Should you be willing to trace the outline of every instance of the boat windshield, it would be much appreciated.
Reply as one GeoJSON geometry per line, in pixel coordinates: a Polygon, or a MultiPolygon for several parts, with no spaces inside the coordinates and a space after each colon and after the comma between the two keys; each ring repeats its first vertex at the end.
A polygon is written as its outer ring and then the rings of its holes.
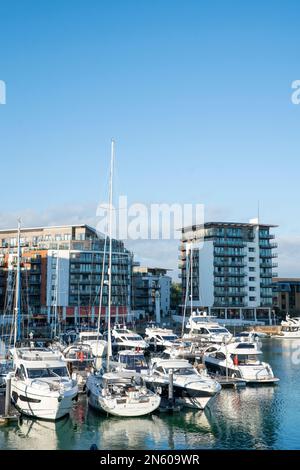
{"type": "Polygon", "coordinates": [[[128,336],[122,337],[127,341],[141,341],[142,339],[142,337],[138,335],[130,335],[132,336],[128,336]]]}
{"type": "Polygon", "coordinates": [[[52,368],[37,368],[27,369],[28,378],[34,379],[37,378],[41,378],[58,377],[56,376],[63,377],[68,377],[68,372],[66,367],[54,367],[52,368]]]}
{"type": "Polygon", "coordinates": [[[174,341],[178,339],[179,338],[175,335],[163,335],[161,336],[164,341],[174,341]]]}
{"type": "Polygon", "coordinates": [[[80,337],[82,338],[79,338],[83,341],[98,341],[96,340],[101,339],[101,335],[97,336],[98,335],[89,335],[85,336],[86,335],[80,337]]]}
{"type": "MultiPolygon", "coordinates": [[[[252,355],[238,355],[238,365],[248,365],[259,364],[260,362],[257,357],[258,356],[252,355]]],[[[232,358],[234,361],[234,356],[232,358]]]]}
{"type": "Polygon", "coordinates": [[[225,328],[209,328],[209,332],[219,334],[227,334],[229,333],[227,329],[225,328]]]}
{"type": "MultiPolygon", "coordinates": [[[[174,368],[173,370],[173,374],[184,375],[193,375],[195,374],[195,370],[191,367],[187,367],[185,368],[174,368]]],[[[172,369],[166,369],[166,373],[170,374],[169,373],[169,371],[172,369]]]]}
{"type": "Polygon", "coordinates": [[[129,355],[127,356],[121,355],[120,357],[120,361],[122,364],[126,364],[127,368],[132,369],[143,367],[146,367],[146,364],[145,359],[143,355],[137,355],[133,356],[129,355]]]}

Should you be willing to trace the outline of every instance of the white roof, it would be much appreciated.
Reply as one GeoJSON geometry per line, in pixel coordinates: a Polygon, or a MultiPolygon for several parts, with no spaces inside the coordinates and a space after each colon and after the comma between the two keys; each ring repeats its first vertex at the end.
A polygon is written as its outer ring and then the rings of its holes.
{"type": "Polygon", "coordinates": [[[172,368],[176,369],[181,368],[193,368],[192,364],[188,361],[183,359],[156,359],[158,360],[153,360],[153,364],[154,363],[158,366],[165,368],[172,368]]]}

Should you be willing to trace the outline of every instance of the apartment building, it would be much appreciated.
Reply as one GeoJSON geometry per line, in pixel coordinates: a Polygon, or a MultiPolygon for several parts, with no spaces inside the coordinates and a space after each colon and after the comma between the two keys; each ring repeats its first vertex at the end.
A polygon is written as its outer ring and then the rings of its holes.
{"type": "MultiPolygon", "coordinates": [[[[103,272],[103,289],[101,315],[104,321],[107,316],[108,307],[108,240],[93,228],[85,224],[47,227],[25,228],[21,229],[21,310],[24,318],[30,318],[37,321],[46,321],[50,323],[55,315],[64,323],[75,324],[88,321],[93,323],[98,316],[100,303],[100,287],[103,272]]],[[[119,316],[126,316],[130,314],[132,253],[126,250],[122,241],[112,240],[112,305],[111,314],[117,321],[119,316]]],[[[0,314],[9,316],[13,311],[17,254],[17,229],[0,230],[0,314]]]]}
{"type": "Polygon", "coordinates": [[[132,274],[132,307],[133,311],[139,311],[141,315],[145,316],[150,319],[153,319],[157,312],[158,307],[160,316],[165,317],[169,314],[170,310],[171,277],[167,275],[168,270],[160,268],[153,268],[142,266],[138,263],[134,263],[132,274]]]}
{"type": "Polygon", "coordinates": [[[274,234],[270,231],[277,226],[258,223],[258,219],[254,219],[248,223],[234,223],[214,222],[182,228],[182,234],[179,259],[179,266],[181,272],[183,295],[183,303],[189,309],[204,309],[229,323],[241,323],[272,322],[272,278],[277,277],[273,269],[278,266],[273,260],[278,256],[273,250],[278,247],[274,240],[274,234]]]}
{"type": "Polygon", "coordinates": [[[273,306],[276,311],[279,315],[284,317],[288,314],[292,316],[300,316],[300,278],[273,278],[273,306]]]}

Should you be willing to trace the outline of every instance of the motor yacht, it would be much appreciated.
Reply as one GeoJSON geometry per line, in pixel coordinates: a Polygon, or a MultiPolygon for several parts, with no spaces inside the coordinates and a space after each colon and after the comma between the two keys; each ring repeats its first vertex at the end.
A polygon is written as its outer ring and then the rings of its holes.
{"type": "Polygon", "coordinates": [[[218,343],[229,342],[233,336],[225,327],[220,325],[215,321],[216,317],[208,315],[204,312],[193,312],[187,322],[186,327],[189,331],[189,333],[184,335],[184,338],[194,338],[196,337],[203,342],[218,343]]]}
{"type": "MultiPolygon", "coordinates": [[[[142,350],[147,349],[148,345],[144,339],[138,334],[126,328],[126,325],[122,326],[118,325],[115,325],[111,332],[112,346],[114,350],[129,349],[138,349],[142,350]]],[[[109,334],[107,332],[103,335],[106,340],[109,334]]]]}
{"type": "Polygon", "coordinates": [[[32,417],[51,420],[56,420],[70,413],[74,402],[77,398],[78,393],[78,389],[76,381],[71,379],[65,362],[60,355],[49,349],[43,348],[15,348],[13,352],[14,371],[11,375],[11,399],[16,408],[22,413],[32,417]]]}
{"type": "Polygon", "coordinates": [[[174,333],[172,329],[163,328],[155,326],[148,326],[145,330],[145,340],[148,344],[151,350],[156,351],[163,351],[166,347],[170,347],[177,339],[178,341],[178,336],[174,333]]]}
{"type": "Polygon", "coordinates": [[[191,408],[204,409],[221,390],[220,384],[215,380],[209,377],[205,370],[198,372],[187,360],[181,359],[174,359],[152,358],[152,366],[149,375],[145,375],[145,380],[149,388],[154,391],[159,387],[162,391],[162,397],[167,398],[169,391],[170,378],[173,374],[173,383],[174,399],[176,404],[191,408]]]}
{"type": "Polygon", "coordinates": [[[284,319],[281,323],[281,330],[279,334],[273,336],[273,337],[283,339],[296,339],[300,338],[300,317],[291,317],[287,314],[285,321],[284,319]]]}
{"type": "Polygon", "coordinates": [[[94,331],[83,331],[79,333],[79,341],[80,343],[89,345],[92,351],[93,356],[96,357],[102,357],[106,356],[107,352],[107,343],[108,342],[103,339],[103,335],[94,331]]]}
{"type": "Polygon", "coordinates": [[[241,379],[245,382],[251,384],[272,384],[277,382],[280,380],[275,377],[271,367],[268,363],[260,361],[259,357],[262,353],[258,341],[242,340],[244,341],[232,341],[231,343],[223,345],[210,345],[205,351],[203,357],[203,361],[209,372],[239,379],[241,379]]]}
{"type": "Polygon", "coordinates": [[[200,359],[202,356],[204,348],[203,345],[200,344],[187,339],[178,339],[173,342],[170,346],[166,347],[163,352],[163,357],[173,359],[184,359],[191,360],[200,359]]]}

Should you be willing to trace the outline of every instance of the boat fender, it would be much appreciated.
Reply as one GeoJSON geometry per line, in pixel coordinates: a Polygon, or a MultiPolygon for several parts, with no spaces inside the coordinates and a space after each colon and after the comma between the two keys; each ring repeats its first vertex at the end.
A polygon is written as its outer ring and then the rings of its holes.
{"type": "Polygon", "coordinates": [[[12,394],[12,398],[15,404],[16,403],[17,403],[19,397],[17,392],[13,391],[12,394]]]}

